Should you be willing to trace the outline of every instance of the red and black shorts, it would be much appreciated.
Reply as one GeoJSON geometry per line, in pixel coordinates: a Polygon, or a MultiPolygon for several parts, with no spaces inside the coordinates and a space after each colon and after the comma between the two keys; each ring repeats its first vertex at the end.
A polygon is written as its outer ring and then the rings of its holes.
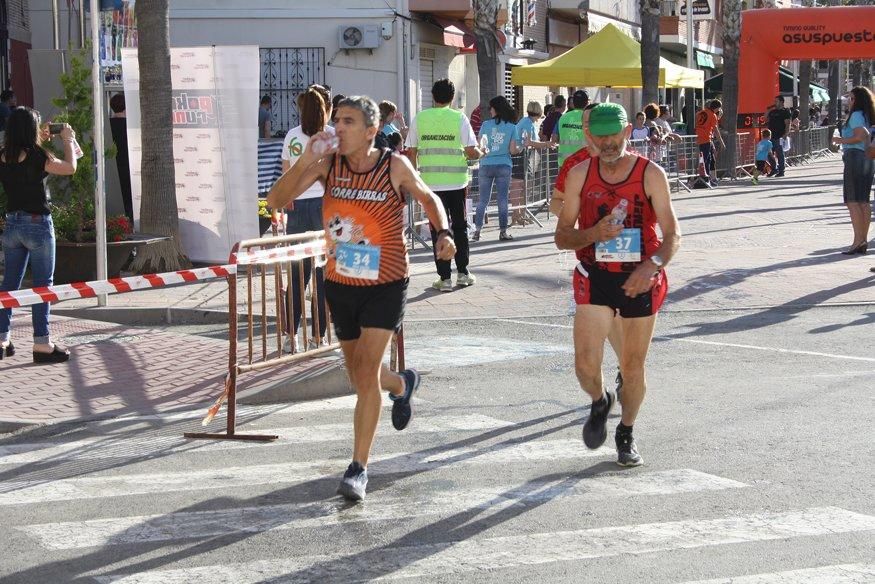
{"type": "Polygon", "coordinates": [[[628,297],[622,287],[630,274],[604,271],[592,266],[586,266],[579,264],[574,271],[573,286],[576,305],[596,305],[607,306],[611,308],[623,318],[635,318],[646,317],[656,314],[664,302],[668,289],[667,277],[662,269],[654,278],[654,284],[650,290],[634,298],[628,297]]]}

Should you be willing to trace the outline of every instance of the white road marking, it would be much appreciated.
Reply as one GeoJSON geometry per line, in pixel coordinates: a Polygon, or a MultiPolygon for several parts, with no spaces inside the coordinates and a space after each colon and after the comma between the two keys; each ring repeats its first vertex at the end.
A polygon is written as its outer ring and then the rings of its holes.
{"type": "MultiPolygon", "coordinates": [[[[240,433],[255,433],[280,435],[276,442],[262,443],[238,441],[198,441],[185,439],[180,432],[171,434],[117,437],[97,436],[61,443],[25,443],[0,446],[0,465],[15,465],[39,463],[62,463],[75,459],[136,458],[155,456],[165,456],[174,453],[283,446],[294,444],[351,440],[353,433],[352,422],[345,423],[281,428],[260,428],[245,424],[238,428],[240,433]]],[[[414,418],[409,429],[413,434],[428,433],[474,431],[481,431],[513,426],[513,423],[477,414],[468,415],[414,418]]],[[[389,416],[384,416],[381,424],[380,433],[392,432],[389,416]]]]}
{"type": "MultiPolygon", "coordinates": [[[[668,337],[654,337],[654,340],[680,342],[717,346],[730,347],[775,352],[789,354],[794,354],[823,357],[845,360],[861,361],[866,362],[875,362],[875,358],[835,354],[810,351],[785,349],[781,348],[732,343],[709,341],[695,339],[668,337]]],[[[542,323],[511,319],[496,319],[502,322],[507,322],[535,326],[569,329],[573,329],[573,326],[548,323],[542,323]]]]}
{"type": "Polygon", "coordinates": [[[683,584],[870,584],[875,581],[875,564],[846,564],[795,570],[753,575],[688,582],[683,584]]]}
{"type": "Polygon", "coordinates": [[[181,512],[162,515],[111,518],[76,522],[64,522],[16,527],[38,541],[43,546],[53,550],[164,541],[219,536],[234,533],[261,533],[266,531],[329,527],[347,524],[354,521],[387,521],[427,515],[452,515],[466,510],[481,509],[496,513],[515,506],[530,506],[558,499],[573,498],[576,505],[602,500],[640,496],[665,495],[748,487],[744,483],[688,469],[629,474],[500,486],[480,489],[449,490],[409,499],[375,497],[364,506],[350,507],[339,499],[296,505],[275,505],[201,512],[181,512]]]}
{"type": "Polygon", "coordinates": [[[587,559],[741,543],[875,530],[875,518],[834,507],[826,507],[779,513],[766,513],[716,519],[693,519],[680,521],[453,541],[427,545],[385,547],[357,553],[269,560],[231,565],[219,565],[95,577],[101,584],[184,584],[208,581],[212,584],[254,584],[275,579],[286,584],[320,581],[371,580],[388,580],[444,574],[458,574],[587,559]]]}
{"type": "Polygon", "coordinates": [[[573,351],[571,345],[559,345],[529,341],[460,335],[446,338],[436,337],[412,338],[405,341],[405,352],[409,361],[426,364],[430,369],[442,367],[460,367],[501,361],[518,360],[573,351]]]}
{"type": "MultiPolygon", "coordinates": [[[[44,503],[50,501],[59,501],[182,491],[230,488],[243,488],[266,484],[285,485],[340,475],[348,463],[348,459],[231,467],[207,470],[183,470],[179,472],[96,477],[86,477],[51,481],[10,481],[0,484],[0,506],[44,503]]],[[[578,459],[609,456],[616,451],[605,447],[595,450],[587,450],[580,441],[568,440],[533,441],[500,446],[492,444],[448,450],[429,455],[414,454],[391,454],[372,457],[369,471],[373,474],[378,473],[423,472],[442,465],[454,464],[506,464],[524,461],[549,463],[561,459],[578,459]]]]}
{"type": "Polygon", "coordinates": [[[810,351],[785,349],[774,347],[767,347],[751,345],[732,343],[719,342],[680,338],[662,337],[656,339],[663,340],[726,347],[730,347],[766,351],[788,354],[794,354],[823,357],[846,360],[869,362],[875,362],[875,358],[835,354],[810,351]]]}
{"type": "MultiPolygon", "coordinates": [[[[357,398],[354,394],[340,397],[277,405],[238,405],[237,413],[238,417],[258,415],[262,416],[275,413],[291,414],[350,409],[355,407],[357,398]]],[[[149,422],[153,421],[164,422],[187,420],[202,420],[208,408],[213,402],[209,402],[202,407],[178,412],[143,415],[129,415],[111,419],[92,422],[88,424],[88,428],[112,427],[124,422],[149,422]]],[[[391,407],[391,401],[386,393],[383,393],[383,404],[391,407]]],[[[415,396],[414,401],[423,404],[430,402],[415,396]]],[[[129,431],[132,426],[126,426],[119,431],[129,431]]],[[[223,420],[224,408],[218,418],[223,420]]]]}
{"type": "Polygon", "coordinates": [[[512,319],[495,319],[499,322],[504,322],[527,325],[534,326],[538,326],[552,328],[572,329],[574,326],[567,325],[563,325],[548,323],[541,323],[529,321],[520,320],[512,319]]]}

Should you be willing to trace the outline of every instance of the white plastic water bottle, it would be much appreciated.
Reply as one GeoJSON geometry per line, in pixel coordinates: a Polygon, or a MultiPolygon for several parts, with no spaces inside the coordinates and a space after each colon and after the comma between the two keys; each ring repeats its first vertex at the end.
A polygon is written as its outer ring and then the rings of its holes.
{"type": "Polygon", "coordinates": [[[84,154],[77,140],[73,137],[72,142],[73,151],[75,159],[81,159],[84,155],[84,154]]]}
{"type": "Polygon", "coordinates": [[[628,213],[628,200],[624,199],[621,199],[618,204],[611,212],[612,218],[611,223],[615,225],[621,225],[623,224],[628,213]]]}
{"type": "Polygon", "coordinates": [[[488,145],[488,139],[487,137],[484,133],[480,138],[480,149],[483,150],[487,149],[488,145]]]}
{"type": "Polygon", "coordinates": [[[317,155],[321,156],[330,150],[338,149],[339,143],[339,139],[335,136],[322,139],[317,139],[312,146],[312,151],[317,155]]]}
{"type": "Polygon", "coordinates": [[[833,135],[834,138],[839,138],[841,137],[841,133],[837,126],[834,130],[833,135]]]}

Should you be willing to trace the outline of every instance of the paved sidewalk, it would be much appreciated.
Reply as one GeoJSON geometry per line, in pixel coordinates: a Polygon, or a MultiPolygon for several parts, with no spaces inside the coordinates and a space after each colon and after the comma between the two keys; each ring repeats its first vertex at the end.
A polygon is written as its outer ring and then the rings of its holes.
{"type": "MultiPolygon", "coordinates": [[[[845,256],[838,253],[852,242],[848,213],[841,201],[841,161],[836,157],[807,166],[789,168],[786,178],[764,180],[755,188],[747,180],[715,189],[676,193],[675,201],[684,236],[681,252],[669,268],[671,290],[666,309],[676,311],[751,308],[791,307],[800,311],[812,306],[875,303],[875,275],[867,270],[875,264],[875,256],[845,256]]],[[[17,310],[13,331],[20,355],[0,363],[0,420],[43,422],[134,413],[149,414],[209,402],[218,395],[227,362],[227,340],[76,319],[56,318],[52,335],[73,348],[74,358],[68,365],[41,367],[31,365],[29,315],[17,310]]],[[[553,243],[554,219],[544,225],[512,230],[514,242],[498,242],[496,228],[485,228],[482,241],[472,245],[471,270],[478,279],[474,287],[443,294],[429,288],[436,276],[430,254],[419,247],[413,252],[407,316],[408,320],[494,318],[568,314],[571,308],[570,274],[576,260],[572,253],[558,252],[553,243]]],[[[144,310],[182,309],[227,312],[227,284],[222,280],[109,297],[110,306],[144,310]]],[[[243,376],[244,387],[271,378],[271,371],[243,376]]],[[[66,301],[58,309],[94,307],[94,300],[66,301]]],[[[750,317],[738,326],[757,321],[750,317]]]]}
{"type": "MultiPolygon", "coordinates": [[[[841,194],[842,162],[836,156],[810,165],[789,167],[786,178],[764,179],[755,187],[747,180],[709,190],[675,193],[674,200],[684,236],[681,251],[669,269],[671,290],[667,310],[724,309],[767,306],[860,303],[875,302],[875,291],[869,267],[875,264],[875,256],[844,256],[838,253],[852,242],[850,222],[841,194]]],[[[512,228],[513,242],[499,242],[497,226],[485,227],[482,241],[472,244],[471,271],[478,277],[476,286],[441,294],[430,287],[436,276],[430,253],[419,246],[412,252],[407,319],[499,317],[566,314],[570,306],[570,273],[576,261],[572,253],[557,251],[553,242],[554,218],[541,214],[545,227],[512,228]]],[[[110,307],[209,310],[227,312],[227,285],[223,280],[110,297],[110,307]]],[[[60,308],[94,306],[94,300],[65,302],[60,308]]]]}

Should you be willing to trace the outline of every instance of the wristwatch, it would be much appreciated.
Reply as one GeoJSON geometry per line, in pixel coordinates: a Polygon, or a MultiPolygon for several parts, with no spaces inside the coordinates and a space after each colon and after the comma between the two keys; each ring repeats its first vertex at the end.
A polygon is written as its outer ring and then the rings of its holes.
{"type": "Polygon", "coordinates": [[[658,270],[662,269],[664,265],[664,261],[660,256],[656,255],[652,255],[649,259],[656,266],[658,270]]]}

